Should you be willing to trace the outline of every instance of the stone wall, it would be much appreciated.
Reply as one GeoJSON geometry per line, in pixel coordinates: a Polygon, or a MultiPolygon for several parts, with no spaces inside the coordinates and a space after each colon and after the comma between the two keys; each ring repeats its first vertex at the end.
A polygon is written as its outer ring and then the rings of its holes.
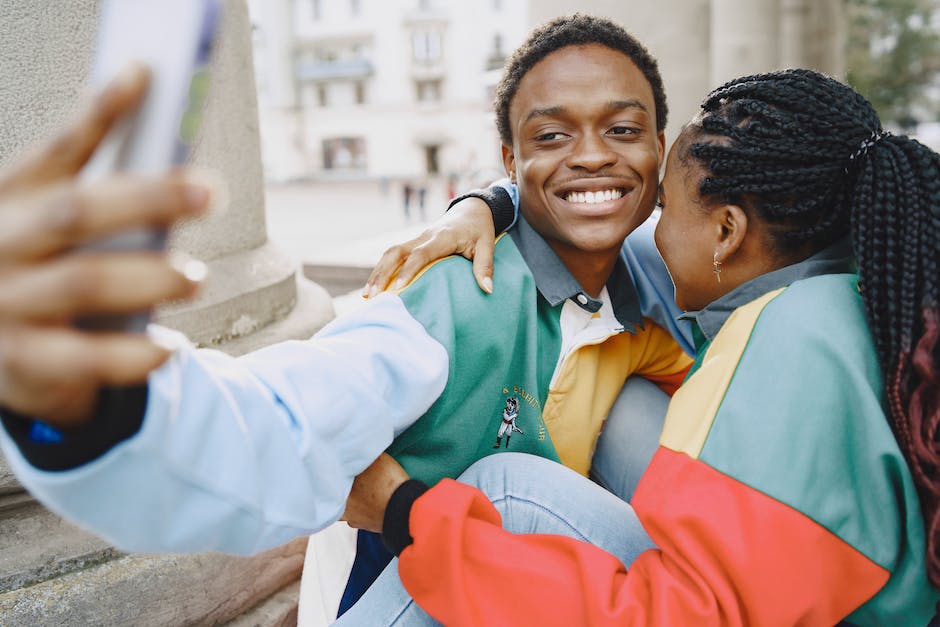
{"type": "MultiPolygon", "coordinates": [[[[195,624],[278,625],[296,623],[298,583],[306,544],[306,537],[259,556],[239,558],[216,554],[184,555],[126,555],[44,509],[23,490],[0,457],[0,625],[172,625],[195,624]]],[[[244,0],[225,0],[221,32],[212,65],[212,89],[192,161],[219,172],[229,185],[227,210],[180,228],[171,235],[171,248],[208,262],[211,277],[195,302],[162,308],[156,320],[184,331],[196,342],[237,355],[279,340],[308,337],[334,315],[327,292],[304,278],[293,264],[267,240],[249,21],[244,0]]],[[[0,164],[5,163],[36,138],[44,136],[70,116],[81,101],[92,52],[98,8],[97,0],[41,0],[0,3],[0,164]]]]}

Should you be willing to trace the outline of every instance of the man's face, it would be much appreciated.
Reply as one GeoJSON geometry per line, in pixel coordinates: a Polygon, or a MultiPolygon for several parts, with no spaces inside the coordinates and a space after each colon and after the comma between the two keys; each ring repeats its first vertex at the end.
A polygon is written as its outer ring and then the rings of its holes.
{"type": "Polygon", "coordinates": [[[506,170],[517,179],[523,214],[568,266],[586,253],[617,255],[625,237],[648,217],[656,200],[659,166],[663,155],[664,137],[656,129],[655,107],[652,90],[644,75],[625,54],[597,44],[570,46],[557,50],[536,64],[522,79],[508,109],[514,146],[502,148],[506,170]]]}

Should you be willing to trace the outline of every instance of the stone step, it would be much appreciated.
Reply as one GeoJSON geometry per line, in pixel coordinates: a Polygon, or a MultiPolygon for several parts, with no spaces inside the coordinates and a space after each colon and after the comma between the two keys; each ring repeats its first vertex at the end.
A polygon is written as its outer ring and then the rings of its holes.
{"type": "Polygon", "coordinates": [[[307,539],[301,538],[283,546],[253,557],[243,558],[211,553],[187,555],[129,555],[28,587],[0,594],[0,616],[5,627],[33,626],[122,625],[141,627],[193,624],[218,624],[232,620],[253,608],[258,611],[258,621],[250,624],[267,627],[284,624],[289,619],[292,590],[284,588],[300,578],[307,539]],[[278,593],[268,612],[261,612],[262,602],[278,593]]]}

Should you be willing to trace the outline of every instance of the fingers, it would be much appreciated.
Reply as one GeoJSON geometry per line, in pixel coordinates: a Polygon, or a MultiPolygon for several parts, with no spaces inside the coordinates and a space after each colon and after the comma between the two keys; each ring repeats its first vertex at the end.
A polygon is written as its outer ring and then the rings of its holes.
{"type": "Polygon", "coordinates": [[[40,321],[64,321],[81,315],[98,313],[119,314],[146,310],[161,302],[186,298],[193,296],[204,273],[202,263],[179,269],[173,267],[161,253],[151,252],[72,255],[34,267],[25,266],[0,274],[0,318],[40,321]]]}
{"type": "Polygon", "coordinates": [[[488,237],[482,237],[475,243],[472,257],[473,261],[473,272],[478,284],[483,291],[489,294],[493,293],[493,282],[492,278],[494,270],[494,262],[495,239],[488,237]]]}
{"type": "Polygon", "coordinates": [[[389,283],[399,268],[403,260],[410,254],[412,250],[421,240],[424,234],[402,244],[394,246],[386,250],[370,274],[363,291],[363,297],[370,298],[387,289],[389,283]]]}
{"type": "Polygon", "coordinates": [[[144,335],[112,334],[91,335],[62,328],[43,329],[5,326],[0,332],[0,394],[6,407],[23,414],[40,418],[56,426],[69,426],[90,417],[99,388],[104,385],[126,386],[145,382],[148,373],[166,360],[172,352],[154,343],[144,335]]]}
{"type": "Polygon", "coordinates": [[[87,162],[103,138],[119,119],[138,106],[146,91],[149,81],[149,73],[143,65],[131,64],[123,71],[94,99],[90,105],[77,119],[44,145],[22,159],[4,175],[0,176],[0,192],[10,192],[27,188],[74,174],[87,162]]]}
{"type": "Polygon", "coordinates": [[[151,180],[132,177],[115,177],[82,187],[74,183],[61,183],[35,193],[13,195],[0,206],[0,263],[21,262],[40,258],[99,239],[133,227],[166,228],[177,220],[203,214],[209,205],[210,193],[205,187],[188,181],[181,173],[151,180]]]}
{"type": "Polygon", "coordinates": [[[446,255],[436,254],[437,245],[439,245],[440,240],[433,241],[428,240],[414,248],[404,261],[399,268],[398,273],[390,290],[397,291],[402,289],[408,284],[430,263],[446,255]]]}

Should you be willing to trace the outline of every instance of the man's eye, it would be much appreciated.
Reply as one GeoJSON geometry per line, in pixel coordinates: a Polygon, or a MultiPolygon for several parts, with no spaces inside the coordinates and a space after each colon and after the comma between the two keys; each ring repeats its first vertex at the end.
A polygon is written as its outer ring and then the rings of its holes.
{"type": "Polygon", "coordinates": [[[559,132],[549,132],[537,136],[535,139],[538,141],[550,141],[554,140],[559,139],[564,135],[559,132]]]}
{"type": "Polygon", "coordinates": [[[637,129],[625,126],[616,126],[611,128],[608,132],[608,134],[615,135],[631,135],[636,134],[640,131],[637,129]]]}

